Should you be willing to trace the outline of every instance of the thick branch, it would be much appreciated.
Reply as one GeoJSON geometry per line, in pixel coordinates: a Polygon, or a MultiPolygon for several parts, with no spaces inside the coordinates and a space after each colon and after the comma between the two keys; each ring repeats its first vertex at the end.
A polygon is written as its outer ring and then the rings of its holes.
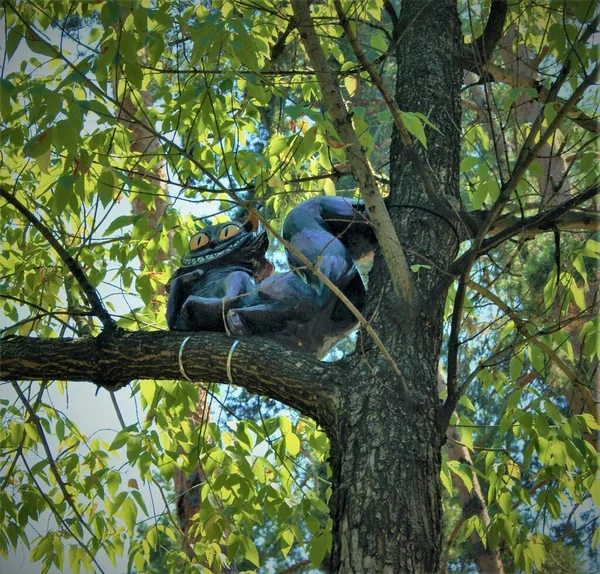
{"type": "Polygon", "coordinates": [[[352,125],[351,117],[346,108],[336,76],[332,73],[326,60],[310,14],[310,5],[304,0],[291,0],[297,27],[303,44],[316,75],[330,116],[339,137],[344,144],[353,175],[358,183],[370,219],[389,270],[394,290],[407,311],[415,310],[414,283],[402,247],[381,195],[375,178],[365,152],[352,125]]]}
{"type": "MultiPolygon", "coordinates": [[[[538,80],[521,75],[496,65],[489,63],[484,66],[485,73],[484,77],[486,82],[494,82],[503,83],[515,87],[528,87],[536,89],[537,96],[531,98],[542,103],[546,101],[548,94],[548,89],[538,80]]],[[[580,110],[577,106],[574,106],[567,111],[566,117],[578,125],[585,130],[594,133],[600,133],[600,123],[596,117],[592,117],[580,110]]],[[[554,106],[557,111],[564,105],[565,100],[557,97],[554,106]]]]}
{"type": "Polygon", "coordinates": [[[492,0],[490,12],[486,26],[482,34],[472,43],[464,46],[464,53],[462,65],[465,70],[474,71],[480,70],[489,60],[495,47],[502,36],[507,12],[507,0],[492,0]]]}
{"type": "MultiPolygon", "coordinates": [[[[252,215],[258,217],[262,224],[284,247],[290,251],[312,271],[338,296],[367,331],[401,380],[402,375],[398,367],[376,333],[366,319],[342,292],[314,265],[302,254],[286,241],[253,206],[236,195],[234,191],[227,189],[221,181],[202,165],[191,153],[156,130],[146,121],[143,126],[152,136],[157,138],[187,158],[220,190],[225,193],[232,199],[233,203],[244,208],[252,215]]],[[[393,285],[397,285],[395,280],[398,276],[405,277],[412,288],[412,280],[400,244],[382,199],[379,195],[377,187],[377,177],[371,173],[374,180],[370,189],[375,192],[383,208],[383,218],[387,220],[393,235],[380,231],[378,235],[380,244],[383,240],[387,246],[391,237],[392,256],[386,260],[391,271],[393,285]],[[404,267],[400,266],[399,260],[404,262],[404,267]]],[[[56,48],[41,38],[39,38],[47,47],[55,52],[57,58],[61,59],[71,69],[81,77],[83,83],[90,88],[93,92],[111,103],[132,123],[138,122],[132,113],[124,106],[97,87],[78,67],[71,62],[56,48]]],[[[31,33],[35,34],[34,28],[19,14],[15,11],[19,18],[31,33]]],[[[372,201],[364,201],[373,214],[372,201]]],[[[405,310],[407,315],[413,310],[411,306],[407,304],[405,310]]],[[[348,125],[356,137],[350,122],[348,118],[348,125]]],[[[364,162],[369,165],[365,157],[364,162]]]]}
{"type": "MultiPolygon", "coordinates": [[[[513,216],[502,218],[497,221],[490,230],[496,234],[484,240],[476,253],[476,257],[483,255],[513,237],[519,235],[529,236],[551,231],[567,229],[572,230],[597,230],[599,225],[599,217],[597,213],[571,211],[587,201],[597,196],[600,192],[600,187],[596,185],[589,188],[580,194],[547,211],[525,219],[517,219],[513,216]]],[[[454,263],[450,269],[450,274],[452,278],[468,265],[472,254],[470,249],[454,263]]]]}
{"type": "Polygon", "coordinates": [[[326,428],[331,424],[338,400],[338,381],[342,381],[349,376],[340,366],[321,362],[262,338],[250,337],[241,339],[230,356],[230,351],[235,340],[220,333],[194,333],[161,331],[147,332],[132,332],[118,331],[114,333],[104,333],[97,337],[43,339],[20,337],[3,339],[0,369],[0,380],[29,380],[50,379],[91,382],[114,390],[136,379],[184,379],[179,364],[180,350],[185,339],[189,337],[183,348],[181,359],[185,373],[191,380],[204,382],[229,383],[227,363],[229,355],[232,384],[239,385],[256,394],[266,395],[302,412],[326,428]]]}

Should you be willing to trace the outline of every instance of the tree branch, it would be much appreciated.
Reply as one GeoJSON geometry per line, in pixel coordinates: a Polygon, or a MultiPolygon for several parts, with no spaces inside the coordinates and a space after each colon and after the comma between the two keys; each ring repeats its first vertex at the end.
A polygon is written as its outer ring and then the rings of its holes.
{"type": "MultiPolygon", "coordinates": [[[[484,65],[484,80],[487,82],[494,82],[503,83],[515,87],[525,87],[534,88],[537,92],[537,96],[531,98],[540,102],[545,102],[548,95],[548,89],[538,80],[514,73],[494,64],[489,63],[484,65]]],[[[582,128],[592,133],[600,133],[600,123],[596,117],[591,117],[581,110],[576,106],[573,107],[567,111],[566,117],[582,128]]],[[[564,105],[565,100],[561,98],[556,98],[555,109],[564,105]]]]}
{"type": "MultiPolygon", "coordinates": [[[[510,178],[502,188],[500,195],[488,214],[480,232],[481,240],[498,216],[523,177],[528,167],[537,156],[542,147],[557,129],[569,110],[581,99],[587,88],[596,82],[600,74],[600,68],[597,64],[592,72],[583,80],[559,111],[548,127],[543,133],[539,134],[543,118],[543,111],[538,115],[516,161],[510,178]]],[[[562,70],[559,77],[551,89],[549,95],[549,100],[553,101],[555,94],[562,84],[562,70]]]]}
{"type": "Polygon", "coordinates": [[[309,4],[304,0],[292,0],[292,8],[301,39],[311,64],[315,71],[328,111],[338,135],[344,144],[353,175],[359,186],[367,212],[371,221],[389,271],[394,291],[408,312],[414,313],[416,298],[412,277],[402,247],[379,190],[374,175],[363,148],[352,125],[351,117],[346,108],[336,76],[332,74],[325,57],[312,21],[309,4]]]}
{"type": "Polygon", "coordinates": [[[390,0],[384,0],[383,4],[384,10],[388,13],[391,22],[394,28],[395,29],[399,22],[399,18],[397,13],[396,13],[395,9],[390,0]]]}
{"type": "Polygon", "coordinates": [[[465,70],[478,72],[481,73],[482,68],[489,60],[498,42],[502,36],[506,19],[507,9],[507,0],[492,0],[490,12],[486,26],[482,34],[472,44],[463,44],[463,60],[462,65],[465,70]]]}
{"type": "Polygon", "coordinates": [[[507,355],[510,350],[516,352],[527,344],[538,347],[549,359],[570,381],[581,394],[586,405],[597,422],[600,418],[599,412],[591,392],[592,385],[587,381],[581,379],[576,371],[558,356],[557,352],[544,343],[541,338],[548,330],[530,334],[525,321],[521,319],[519,315],[497,295],[488,289],[472,281],[468,280],[465,285],[487,299],[495,305],[513,321],[517,330],[523,338],[484,361],[467,377],[466,382],[459,388],[455,383],[452,389],[448,385],[448,396],[442,408],[442,415],[441,419],[445,427],[450,419],[451,414],[454,410],[458,401],[468,386],[482,369],[486,368],[503,356],[507,355]]]}
{"type": "Polygon", "coordinates": [[[80,285],[91,307],[92,312],[102,323],[105,330],[110,331],[116,329],[116,324],[108,312],[103,305],[95,289],[90,283],[87,277],[79,265],[60,243],[55,238],[45,224],[41,221],[23,204],[13,195],[8,192],[4,187],[0,187],[0,196],[19,211],[41,234],[54,249],[67,266],[80,285]]]}
{"type": "Polygon", "coordinates": [[[334,0],[334,4],[340,23],[351,46],[355,55],[381,94],[391,114],[394,124],[400,135],[409,157],[423,184],[423,190],[437,211],[439,215],[450,221],[456,220],[467,225],[473,234],[478,233],[475,225],[468,217],[468,213],[463,212],[464,222],[459,213],[452,210],[449,204],[441,197],[435,191],[424,162],[415,147],[413,140],[403,122],[400,109],[378,73],[375,67],[366,57],[361,49],[357,38],[344,11],[340,0],[334,0]]]}
{"type": "MultiPolygon", "coordinates": [[[[555,101],[555,110],[565,106],[565,100],[557,97],[553,98],[549,97],[553,89],[548,89],[539,81],[533,78],[517,74],[487,61],[483,63],[479,72],[485,82],[501,82],[516,87],[530,87],[536,89],[538,97],[534,98],[543,103],[547,103],[551,101],[555,101]]],[[[595,118],[589,116],[580,110],[574,105],[570,105],[566,111],[566,117],[584,129],[593,133],[600,133],[600,122],[595,118]]],[[[589,23],[579,39],[577,39],[576,45],[582,45],[586,43],[597,30],[600,20],[600,15],[596,15],[596,17],[589,23]]],[[[567,59],[575,48],[575,43],[567,55],[567,59]]]]}
{"type": "MultiPolygon", "coordinates": [[[[576,207],[600,194],[600,186],[596,185],[587,189],[580,194],[545,212],[528,218],[515,220],[514,216],[499,219],[491,229],[497,233],[483,241],[476,255],[478,257],[488,252],[514,236],[525,234],[535,234],[563,229],[598,229],[599,221],[599,215],[595,213],[583,212],[572,212],[576,207]]],[[[454,263],[448,271],[453,278],[467,265],[472,253],[469,250],[454,263]]]]}
{"type": "Polygon", "coordinates": [[[91,382],[111,390],[119,389],[133,380],[144,379],[182,379],[187,375],[190,380],[240,385],[255,394],[265,395],[300,411],[328,429],[337,409],[341,382],[350,375],[339,365],[324,363],[263,338],[251,337],[241,339],[232,352],[233,339],[221,333],[194,333],[161,331],[147,332],[131,332],[119,330],[112,333],[105,332],[97,337],[42,339],[23,337],[10,337],[2,340],[1,380],[29,380],[50,379],[77,382],[91,382]],[[179,362],[180,354],[183,367],[183,373],[179,362]]]}
{"type": "MultiPolygon", "coordinates": [[[[253,206],[236,195],[236,193],[229,189],[199,161],[193,155],[189,150],[183,148],[153,128],[147,116],[144,123],[138,121],[128,109],[97,86],[74,64],[67,59],[58,49],[37,35],[33,28],[15,9],[7,0],[8,4],[29,31],[55,53],[55,57],[60,59],[71,69],[81,77],[83,83],[95,94],[109,102],[133,124],[138,123],[153,136],[177,151],[199,169],[204,176],[232,199],[233,203],[242,207],[259,219],[264,227],[287,249],[291,252],[312,271],[340,298],[369,334],[397,375],[405,393],[408,392],[399,368],[367,320],[341,291],[305,256],[287,242],[253,206]]],[[[369,192],[369,201],[365,201],[372,223],[384,221],[383,228],[374,228],[380,244],[385,243],[384,256],[389,251],[386,259],[396,294],[402,292],[401,287],[405,288],[408,293],[412,295],[413,289],[412,276],[408,268],[399,240],[377,187],[377,177],[370,170],[370,166],[363,152],[359,152],[362,148],[353,129],[348,115],[346,124],[356,141],[354,149],[360,161],[367,166],[370,177],[370,187],[366,188],[369,192]],[[376,218],[371,217],[375,211],[376,218]]],[[[311,28],[323,61],[326,61],[311,22],[311,28]]],[[[408,318],[414,310],[406,299],[405,312],[408,318]]],[[[345,109],[335,78],[331,82],[336,88],[342,107],[345,109]]]]}

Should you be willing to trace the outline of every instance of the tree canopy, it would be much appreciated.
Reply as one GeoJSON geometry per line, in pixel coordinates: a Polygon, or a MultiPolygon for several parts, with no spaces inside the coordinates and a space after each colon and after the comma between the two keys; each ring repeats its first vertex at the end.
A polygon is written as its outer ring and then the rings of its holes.
{"type": "Polygon", "coordinates": [[[26,550],[42,570],[167,572],[323,572],[583,572],[597,565],[600,423],[598,228],[598,5],[592,0],[457,1],[373,0],[150,0],[77,2],[4,0],[0,96],[1,332],[0,555],[26,550]],[[272,261],[281,268],[282,221],[295,205],[318,194],[362,199],[379,245],[374,261],[359,264],[368,289],[368,306],[357,317],[358,332],[322,361],[254,336],[235,342],[227,333],[169,333],[165,321],[166,284],[196,229],[249,212],[270,232],[272,261]],[[90,437],[80,431],[78,419],[94,408],[94,392],[109,393],[121,427],[90,437]],[[65,410],[56,401],[75,382],[90,382],[88,404],[65,410]],[[136,424],[127,424],[121,412],[131,395],[139,407],[136,424]]]}

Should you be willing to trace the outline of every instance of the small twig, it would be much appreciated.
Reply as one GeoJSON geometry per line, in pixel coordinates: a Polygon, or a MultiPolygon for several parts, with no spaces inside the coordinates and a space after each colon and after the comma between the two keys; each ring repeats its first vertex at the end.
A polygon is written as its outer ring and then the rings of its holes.
{"type": "Polygon", "coordinates": [[[292,0],[291,4],[301,40],[312,66],[315,70],[321,91],[337,134],[344,144],[353,175],[359,186],[370,219],[373,224],[376,236],[389,272],[394,292],[410,316],[415,314],[417,295],[411,273],[395,228],[392,222],[382,197],[364,149],[359,140],[342,96],[338,80],[331,72],[315,29],[310,10],[310,4],[302,0],[292,0]]]}
{"type": "MultiPolygon", "coordinates": [[[[451,221],[456,220],[463,223],[459,214],[451,209],[449,205],[436,194],[425,165],[415,147],[412,139],[402,120],[401,112],[395,100],[388,90],[373,64],[366,58],[352,29],[341,4],[340,0],[333,0],[339,21],[352,48],[355,55],[381,94],[392,116],[394,124],[401,137],[412,164],[422,180],[424,192],[442,216],[451,221]]],[[[475,235],[478,226],[465,214],[467,224],[475,235]]]]}
{"type": "Polygon", "coordinates": [[[71,527],[64,518],[61,512],[57,510],[52,500],[45,492],[36,479],[27,461],[25,456],[21,455],[21,458],[29,474],[32,481],[36,487],[38,492],[46,502],[51,511],[66,530],[86,553],[98,569],[99,573],[104,574],[104,571],[98,562],[94,554],[90,549],[88,544],[78,537],[71,527]]]}
{"type": "MultiPolygon", "coordinates": [[[[165,505],[165,510],[168,515],[171,522],[179,531],[183,537],[183,533],[179,526],[178,522],[172,514],[169,506],[169,502],[166,497],[161,486],[154,476],[151,476],[152,483],[156,486],[163,501],[165,505]]],[[[115,393],[113,391],[109,391],[114,408],[122,430],[126,429],[126,424],[123,418],[122,413],[116,399],[115,393]]]]}
{"type": "Polygon", "coordinates": [[[0,196],[17,209],[35,227],[54,249],[67,266],[80,285],[91,307],[92,312],[102,323],[105,330],[110,332],[116,330],[116,324],[110,315],[104,307],[95,289],[91,284],[79,265],[60,243],[52,234],[46,225],[40,220],[22,203],[13,195],[7,191],[4,187],[0,187],[0,196]]]}
{"type": "Polygon", "coordinates": [[[45,452],[50,468],[66,502],[82,525],[89,533],[94,540],[100,544],[102,543],[93,532],[75,505],[73,498],[67,489],[58,469],[45,435],[45,433],[37,414],[16,382],[11,382],[13,388],[23,403],[31,421],[35,425],[43,448],[45,452]]]}
{"type": "Polygon", "coordinates": [[[459,520],[453,529],[450,535],[444,556],[441,564],[440,571],[442,574],[446,574],[446,567],[449,559],[450,551],[455,540],[466,519],[462,515],[459,520]]]}
{"type": "MultiPolygon", "coordinates": [[[[517,347],[521,348],[527,343],[534,345],[544,352],[565,375],[580,392],[586,405],[597,421],[599,417],[597,407],[590,391],[590,386],[579,380],[578,375],[558,356],[556,352],[539,339],[544,333],[540,331],[534,334],[530,334],[524,322],[513,309],[506,304],[500,297],[484,287],[472,281],[468,281],[467,286],[491,301],[512,320],[523,339],[509,348],[517,347]]],[[[471,374],[461,389],[454,389],[452,395],[448,391],[448,397],[443,408],[446,417],[453,411],[459,398],[463,393],[466,386],[474,378],[471,374]]],[[[483,363],[475,372],[479,372],[485,365],[489,364],[489,360],[483,363]]]]}

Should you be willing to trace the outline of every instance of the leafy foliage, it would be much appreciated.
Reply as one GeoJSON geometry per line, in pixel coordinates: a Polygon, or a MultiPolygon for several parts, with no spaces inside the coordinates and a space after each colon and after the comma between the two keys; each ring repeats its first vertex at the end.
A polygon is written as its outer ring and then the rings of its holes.
{"type": "MultiPolygon", "coordinates": [[[[316,193],[358,196],[344,145],[321,98],[321,89],[301,49],[290,6],[283,2],[182,1],[4,2],[5,55],[0,82],[1,155],[0,184],[56,237],[85,273],[122,329],[164,329],[165,287],[174,256],[182,255],[199,217],[244,206],[260,206],[275,234],[292,206],[316,193]]],[[[0,554],[26,547],[42,570],[103,571],[99,558],[140,571],[226,571],[234,566],[257,572],[296,564],[317,568],[326,558],[332,538],[328,509],[327,438],[313,421],[286,412],[220,421],[228,401],[212,386],[198,422],[198,387],[185,381],[141,381],[131,388],[143,411],[143,421],[121,428],[112,439],[85,436],[66,412],[54,407],[53,393],[66,393],[63,381],[23,387],[14,383],[1,401],[0,554]],[[177,502],[164,484],[176,470],[203,475],[190,531],[184,533],[176,520],[177,502]],[[161,509],[151,509],[139,483],[152,485],[164,498],[161,509]],[[123,468],[135,469],[137,479],[123,480],[123,468]]],[[[446,352],[465,391],[449,423],[473,461],[445,459],[441,479],[447,493],[447,572],[473,571],[479,545],[499,553],[508,570],[550,572],[554,561],[574,572],[578,561],[593,562],[600,529],[593,509],[600,504],[597,443],[598,421],[598,264],[600,239],[588,223],[594,209],[590,200],[574,205],[546,236],[541,222],[492,245],[473,265],[461,300],[459,281],[448,291],[446,352]],[[485,510],[470,512],[460,489],[471,495],[480,487],[485,510]]],[[[465,209],[475,215],[503,203],[489,235],[499,234],[597,186],[597,92],[585,89],[575,103],[569,100],[593,75],[594,53],[589,30],[595,17],[593,1],[550,1],[546,3],[518,2],[509,7],[507,29],[489,67],[466,76],[460,196],[465,209]]],[[[0,297],[7,323],[1,334],[46,337],[96,334],[101,330],[89,308],[89,295],[41,233],[11,202],[1,202],[0,297]]],[[[351,110],[354,128],[385,194],[392,115],[350,48],[332,3],[313,5],[321,44],[351,110]]],[[[395,73],[393,22],[385,1],[342,2],[368,61],[377,61],[385,81],[395,73]]],[[[484,0],[477,13],[470,3],[458,3],[467,46],[482,34],[491,6],[484,0]]],[[[421,113],[400,109],[401,121],[418,149],[427,149],[427,136],[438,129],[421,113]]],[[[415,258],[413,273],[427,273],[430,266],[415,258]]]]}

